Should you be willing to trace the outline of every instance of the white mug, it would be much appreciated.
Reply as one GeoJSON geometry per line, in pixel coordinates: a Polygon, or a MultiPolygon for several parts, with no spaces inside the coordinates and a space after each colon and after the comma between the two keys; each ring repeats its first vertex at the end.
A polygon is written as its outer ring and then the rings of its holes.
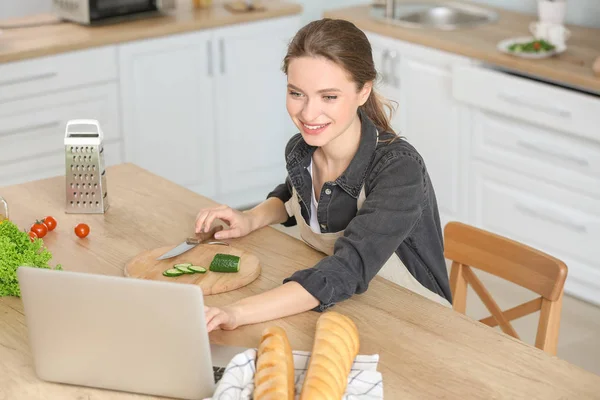
{"type": "Polygon", "coordinates": [[[529,26],[531,33],[534,35],[536,39],[542,39],[547,41],[558,47],[564,47],[571,33],[565,26],[544,22],[532,22],[529,26]]]}

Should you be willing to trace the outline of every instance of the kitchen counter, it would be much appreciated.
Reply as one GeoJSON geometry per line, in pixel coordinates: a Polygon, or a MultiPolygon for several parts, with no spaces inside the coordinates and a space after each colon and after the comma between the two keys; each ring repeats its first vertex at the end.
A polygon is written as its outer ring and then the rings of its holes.
{"type": "MultiPolygon", "coordinates": [[[[333,309],[349,316],[356,322],[360,335],[360,354],[379,354],[385,399],[417,399],[439,398],[482,399],[497,398],[590,399],[599,397],[600,377],[555,357],[376,276],[367,292],[337,305],[333,309]]],[[[144,250],[178,243],[190,233],[199,208],[214,205],[214,202],[131,164],[107,168],[110,208],[105,215],[77,215],[64,213],[64,177],[59,177],[0,188],[0,192],[9,202],[12,221],[22,228],[38,218],[51,214],[58,219],[58,227],[43,240],[53,255],[51,266],[59,263],[67,270],[122,276],[126,262],[144,250]],[[78,222],[86,222],[91,228],[90,234],[84,241],[75,237],[71,228],[78,222]]],[[[0,298],[0,399],[23,400],[75,399],[92,398],[98,400],[140,399],[152,397],[43,382],[35,376],[21,299],[13,297],[0,298]]],[[[255,254],[262,264],[262,274],[256,281],[236,291],[205,297],[208,305],[223,305],[275,287],[296,270],[310,267],[324,256],[295,239],[269,226],[232,241],[235,246],[255,254]]],[[[257,347],[263,328],[274,323],[287,330],[292,348],[300,350],[311,350],[318,313],[308,312],[275,321],[241,327],[233,331],[215,331],[210,334],[210,342],[257,347]]]]}
{"type": "Polygon", "coordinates": [[[12,29],[4,29],[0,36],[0,63],[22,60],[89,48],[157,37],[262,20],[266,19],[298,14],[303,10],[300,5],[278,1],[265,1],[266,10],[246,13],[232,13],[220,4],[207,9],[192,10],[188,9],[178,9],[166,15],[109,25],[89,27],[69,22],[59,23],[56,17],[45,15],[0,22],[3,27],[37,24],[41,26],[12,29]]]}
{"type": "MultiPolygon", "coordinates": [[[[356,6],[347,8],[332,10],[325,12],[326,17],[349,20],[363,30],[417,44],[464,56],[501,67],[590,91],[600,92],[600,76],[595,76],[592,67],[594,61],[600,54],[600,29],[596,29],[567,25],[572,34],[567,43],[567,50],[562,54],[549,59],[535,60],[522,59],[499,52],[496,47],[501,40],[514,37],[531,35],[528,26],[536,17],[489,7],[498,13],[499,20],[482,26],[451,31],[406,28],[380,22],[370,18],[369,6],[356,6]]],[[[414,3],[414,0],[400,0],[414,3]]]]}

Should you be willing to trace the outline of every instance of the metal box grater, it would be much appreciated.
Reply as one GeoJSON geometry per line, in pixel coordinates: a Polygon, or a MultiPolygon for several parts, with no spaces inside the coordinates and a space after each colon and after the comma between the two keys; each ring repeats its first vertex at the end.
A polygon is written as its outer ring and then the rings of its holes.
{"type": "Polygon", "coordinates": [[[110,206],[108,201],[104,158],[103,133],[97,120],[80,119],[69,121],[66,126],[64,142],[66,160],[65,164],[66,190],[66,213],[105,213],[110,206]]]}

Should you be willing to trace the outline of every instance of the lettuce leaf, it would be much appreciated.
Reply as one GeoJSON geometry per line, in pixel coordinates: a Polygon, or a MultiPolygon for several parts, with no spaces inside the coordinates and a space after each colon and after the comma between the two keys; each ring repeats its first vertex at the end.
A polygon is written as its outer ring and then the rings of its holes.
{"type": "MultiPolygon", "coordinates": [[[[20,297],[20,288],[18,282],[16,271],[19,266],[26,266],[40,268],[52,269],[48,264],[52,257],[51,253],[43,246],[43,240],[37,239],[31,242],[27,233],[20,230],[14,223],[9,220],[5,220],[0,223],[0,297],[5,296],[15,296],[20,297]]],[[[58,265],[54,269],[62,270],[62,266],[58,265]]]]}

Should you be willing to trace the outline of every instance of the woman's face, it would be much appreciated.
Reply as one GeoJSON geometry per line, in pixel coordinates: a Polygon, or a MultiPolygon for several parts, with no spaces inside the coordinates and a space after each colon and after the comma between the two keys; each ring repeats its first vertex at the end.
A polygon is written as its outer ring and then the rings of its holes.
{"type": "Polygon", "coordinates": [[[358,122],[357,109],[367,101],[372,86],[366,83],[362,90],[358,91],[355,83],[351,80],[350,75],[338,65],[322,57],[300,57],[292,60],[288,66],[288,92],[286,104],[288,112],[293,121],[300,131],[307,144],[314,146],[323,146],[345,133],[352,124],[358,122]]]}

